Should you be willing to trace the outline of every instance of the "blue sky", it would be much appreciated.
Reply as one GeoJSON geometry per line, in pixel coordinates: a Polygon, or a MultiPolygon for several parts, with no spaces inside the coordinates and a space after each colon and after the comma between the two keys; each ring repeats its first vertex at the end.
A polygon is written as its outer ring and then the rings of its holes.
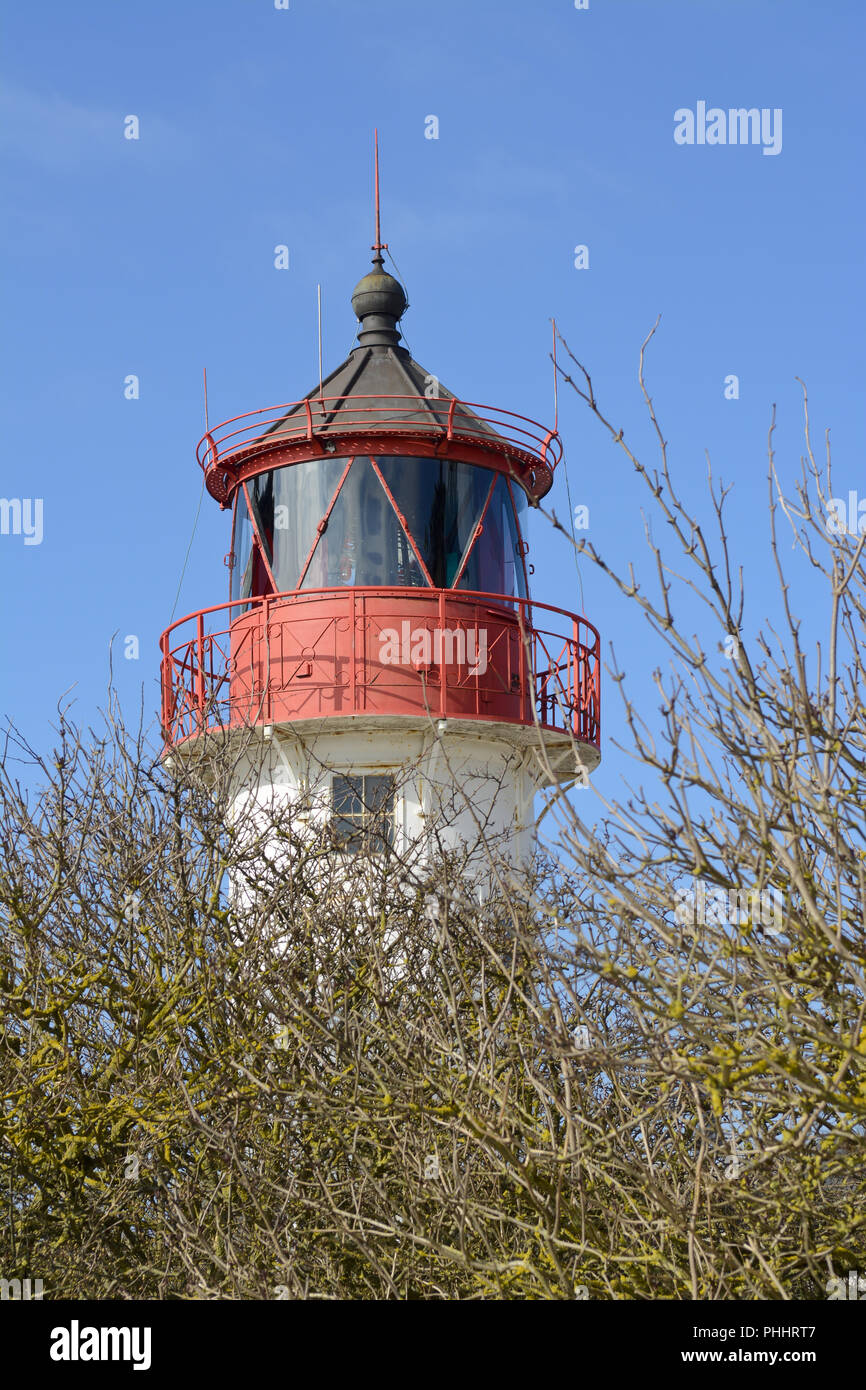
{"type": "MultiPolygon", "coordinates": [[[[404,334],[415,357],[461,397],[551,420],[550,315],[592,373],[600,401],[649,463],[655,459],[636,384],[638,346],[659,312],[663,317],[647,370],[677,476],[688,496],[701,497],[705,450],[735,489],[731,531],[735,558],[746,564],[751,632],[770,610],[772,576],[766,536],[765,442],[772,402],[778,404],[777,457],[782,476],[794,480],[802,448],[799,376],[808,383],[815,435],[831,427],[838,489],[866,492],[864,423],[862,59],[866,24],[860,0],[592,0],[583,12],[569,0],[439,0],[434,6],[386,0],[295,0],[283,11],[270,0],[152,0],[146,5],[51,0],[6,12],[1,105],[3,312],[1,497],[44,499],[42,544],[0,534],[3,623],[0,711],[45,750],[58,698],[73,686],[78,718],[89,724],[106,693],[110,636],[119,634],[114,675],[127,712],[158,710],[158,636],[169,620],[201,490],[193,449],[203,429],[202,367],[208,367],[211,421],[302,396],[316,380],[316,282],[323,283],[325,371],[343,361],[354,339],[350,292],[369,264],[371,130],[380,127],[384,234],[411,298],[404,334]],[[674,112],[698,105],[782,109],[782,148],[675,144],[674,112]],[[274,270],[274,245],[290,246],[290,270],[274,270]],[[122,638],[139,637],[139,660],[123,660],[122,638]],[[140,140],[124,139],[124,117],[139,116],[140,140]],[[589,269],[574,269],[575,245],[589,246],[589,269]],[[128,374],[140,377],[140,399],[123,398],[128,374]],[[738,375],[740,399],[725,400],[724,378],[738,375]],[[427,116],[438,116],[439,139],[424,138],[427,116]]],[[[642,556],[641,493],[615,449],[567,388],[560,389],[560,419],[574,500],[590,507],[590,539],[619,563],[642,556]]],[[[639,686],[663,655],[640,618],[583,563],[586,610],[639,686]]],[[[228,519],[206,495],[176,615],[226,598],[228,519]]],[[[533,518],[534,597],[578,609],[574,562],[566,544],[533,518]]],[[[600,788],[613,791],[624,765],[606,741],[622,727],[609,689],[600,788]]],[[[551,501],[565,515],[562,474],[551,501]]]]}

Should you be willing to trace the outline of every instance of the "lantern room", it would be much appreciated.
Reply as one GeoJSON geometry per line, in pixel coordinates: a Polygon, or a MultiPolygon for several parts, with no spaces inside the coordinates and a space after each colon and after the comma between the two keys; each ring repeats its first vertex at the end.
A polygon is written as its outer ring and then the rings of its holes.
{"type": "Polygon", "coordinates": [[[460,589],[527,597],[527,576],[521,523],[528,505],[525,491],[502,470],[456,459],[365,452],[346,457],[330,455],[258,473],[235,491],[231,598],[238,600],[274,593],[349,586],[460,589]]]}

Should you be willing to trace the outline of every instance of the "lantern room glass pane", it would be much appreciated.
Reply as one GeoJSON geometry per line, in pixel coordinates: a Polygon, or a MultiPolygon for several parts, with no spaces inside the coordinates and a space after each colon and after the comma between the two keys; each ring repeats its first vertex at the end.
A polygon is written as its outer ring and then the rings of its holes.
{"type": "Polygon", "coordinates": [[[236,511],[232,553],[231,582],[230,596],[233,600],[250,597],[252,589],[252,531],[245,498],[242,489],[237,490],[235,507],[236,511]]]}
{"type": "Polygon", "coordinates": [[[491,593],[526,597],[525,571],[519,549],[519,535],[512,494],[520,507],[520,498],[527,502],[522,489],[514,487],[509,491],[508,482],[505,476],[500,474],[483,518],[481,534],[476,540],[469,555],[466,567],[457,587],[491,593]]]}
{"type": "Polygon", "coordinates": [[[435,587],[447,588],[452,586],[482,511],[495,474],[490,470],[459,462],[429,458],[383,457],[378,460],[379,467],[430,573],[435,587]]]}
{"type": "Polygon", "coordinates": [[[256,476],[247,483],[255,519],[279,592],[294,590],[298,585],[304,564],[317,536],[317,527],[327,511],[349,459],[328,456],[273,470],[256,476]]]}
{"type": "MultiPolygon", "coordinates": [[[[438,589],[454,587],[494,594],[527,596],[517,517],[527,509],[526,493],[498,471],[464,462],[425,457],[389,456],[375,460],[387,487],[383,486],[368,456],[351,458],[327,456],[259,474],[247,481],[253,521],[280,593],[295,590],[301,582],[304,590],[345,586],[427,586],[416,548],[438,589]]],[[[242,488],[238,493],[231,597],[240,599],[271,591],[263,565],[252,546],[252,529],[242,488]]]]}
{"type": "Polygon", "coordinates": [[[456,587],[498,594],[526,596],[524,567],[519,551],[519,532],[511,498],[512,492],[519,512],[526,508],[526,495],[518,485],[509,492],[507,478],[497,471],[461,461],[405,457],[382,457],[377,462],[437,588],[452,588],[465,557],[467,563],[456,587]],[[484,518],[482,534],[472,543],[482,514],[484,518]],[[493,492],[486,514],[484,508],[493,485],[493,492]]]}
{"type": "Polygon", "coordinates": [[[302,584],[303,590],[343,586],[426,586],[427,582],[405,532],[369,459],[358,457],[353,462],[339,493],[302,584]]]}

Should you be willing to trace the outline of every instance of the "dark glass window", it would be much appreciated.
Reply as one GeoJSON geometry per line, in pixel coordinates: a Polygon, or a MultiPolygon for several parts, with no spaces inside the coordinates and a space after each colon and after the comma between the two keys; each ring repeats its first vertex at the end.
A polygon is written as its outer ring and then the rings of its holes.
{"type": "Polygon", "coordinates": [[[525,571],[519,551],[519,536],[512,495],[520,506],[520,498],[526,505],[526,497],[521,488],[513,485],[510,490],[505,476],[500,474],[483,518],[481,534],[475,542],[469,555],[466,567],[457,587],[499,594],[526,596],[525,571]]]}
{"type": "Polygon", "coordinates": [[[274,475],[272,471],[255,476],[248,481],[246,486],[252,507],[253,517],[264,551],[270,563],[272,559],[272,546],[274,519],[274,475]]]}
{"type": "Polygon", "coordinates": [[[464,566],[456,587],[492,593],[525,596],[526,586],[512,495],[521,511],[526,507],[526,494],[516,485],[509,491],[507,478],[496,471],[458,461],[421,458],[393,457],[378,460],[380,468],[437,588],[451,588],[464,566]],[[478,523],[482,524],[481,534],[475,539],[478,523]]]}
{"type": "MultiPolygon", "coordinates": [[[[369,457],[335,458],[328,456],[260,474],[247,481],[253,520],[279,592],[349,586],[427,586],[426,568],[436,588],[456,587],[495,594],[526,596],[525,573],[519,549],[518,515],[526,509],[526,494],[495,470],[458,461],[421,457],[383,457],[376,460],[384,486],[369,457]]],[[[242,490],[238,492],[234,568],[232,574],[232,598],[242,598],[271,591],[264,566],[252,545],[252,533],[242,490]]]]}
{"type": "MultiPolygon", "coordinates": [[[[248,598],[252,592],[252,529],[243,490],[239,488],[236,494],[231,576],[231,599],[248,598]]],[[[232,610],[235,615],[240,610],[232,610]]]]}
{"type": "MultiPolygon", "coordinates": [[[[317,538],[317,528],[333,498],[349,459],[327,457],[259,474],[248,480],[246,486],[250,499],[256,530],[276,580],[279,593],[297,588],[303,567],[317,538]]],[[[252,545],[252,528],[243,488],[238,488],[237,495],[231,598],[244,598],[270,591],[271,586],[260,557],[255,556],[252,545]]]]}
{"type": "Polygon", "coordinates": [[[294,590],[299,584],[303,568],[317,538],[319,524],[326,513],[348,464],[348,458],[326,457],[275,470],[274,476],[274,509],[272,554],[272,566],[280,591],[294,590]]]}
{"type": "Polygon", "coordinates": [[[394,844],[394,806],[395,796],[393,779],[389,776],[377,775],[348,776],[335,774],[332,780],[332,831],[340,849],[349,852],[365,849],[377,853],[383,853],[394,844]]]}
{"type": "Polygon", "coordinates": [[[496,474],[489,470],[454,461],[420,458],[392,457],[378,460],[382,474],[407,524],[437,588],[447,588],[452,586],[474,532],[496,474]]]}
{"type": "Polygon", "coordinates": [[[344,586],[423,586],[427,583],[408,538],[369,459],[356,456],[340,490],[301,587],[305,589],[344,586]]]}

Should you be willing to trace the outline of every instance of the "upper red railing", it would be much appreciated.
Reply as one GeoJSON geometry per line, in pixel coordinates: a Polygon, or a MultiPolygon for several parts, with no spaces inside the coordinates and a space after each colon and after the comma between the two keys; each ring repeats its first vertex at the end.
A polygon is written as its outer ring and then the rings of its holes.
{"type": "Polygon", "coordinates": [[[208,731],[346,716],[392,716],[465,719],[533,726],[600,748],[600,642],[597,630],[585,619],[548,605],[519,598],[451,589],[348,587],[303,591],[224,603],[176,621],[162,636],[162,719],[166,744],[173,745],[208,731]]]}
{"type": "MultiPolygon", "coordinates": [[[[325,397],[317,396],[232,417],[207,432],[197,445],[196,456],[210,481],[225,472],[231,476],[241,465],[282,448],[319,442],[324,452],[327,440],[364,433],[417,438],[447,444],[464,443],[518,460],[525,468],[540,470],[546,492],[563,451],[559,433],[516,413],[452,398],[386,395],[325,397]]],[[[220,496],[226,491],[221,480],[213,493],[220,496]]]]}

